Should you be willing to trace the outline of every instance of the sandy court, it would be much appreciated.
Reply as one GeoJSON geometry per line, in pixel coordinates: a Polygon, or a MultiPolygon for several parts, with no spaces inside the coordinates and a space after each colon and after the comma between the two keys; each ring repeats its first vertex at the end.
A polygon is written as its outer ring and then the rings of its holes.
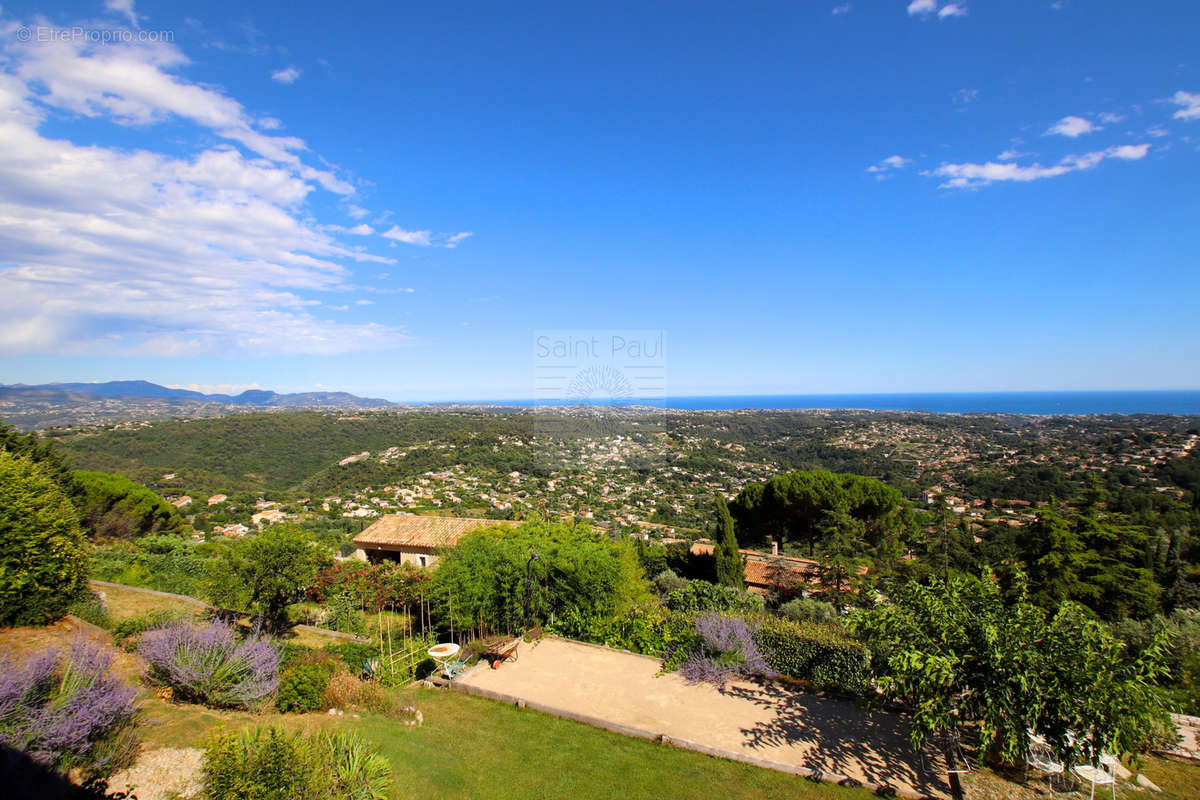
{"type": "Polygon", "coordinates": [[[886,785],[929,796],[949,797],[943,775],[924,774],[920,759],[907,744],[907,725],[899,714],[862,712],[848,701],[818,697],[773,684],[733,683],[720,690],[710,685],[688,685],[676,674],[658,676],[659,660],[549,637],[532,644],[522,643],[518,659],[493,670],[484,662],[456,681],[461,684],[521,699],[552,709],[590,717],[753,757],[845,776],[871,784],[886,785]]]}

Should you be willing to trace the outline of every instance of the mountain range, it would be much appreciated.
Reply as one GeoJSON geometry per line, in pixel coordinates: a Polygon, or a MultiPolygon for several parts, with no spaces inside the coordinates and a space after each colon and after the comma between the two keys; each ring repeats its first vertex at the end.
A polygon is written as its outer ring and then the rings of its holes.
{"type": "Polygon", "coordinates": [[[269,390],[247,390],[237,395],[209,394],[191,390],[171,388],[146,381],[137,380],[96,383],[57,383],[34,385],[21,384],[7,385],[0,384],[0,399],[13,400],[21,399],[48,402],[76,402],[94,399],[130,399],[135,398],[218,403],[230,405],[268,407],[378,407],[394,405],[387,400],[376,398],[365,398],[344,392],[311,392],[282,394],[269,390]]]}

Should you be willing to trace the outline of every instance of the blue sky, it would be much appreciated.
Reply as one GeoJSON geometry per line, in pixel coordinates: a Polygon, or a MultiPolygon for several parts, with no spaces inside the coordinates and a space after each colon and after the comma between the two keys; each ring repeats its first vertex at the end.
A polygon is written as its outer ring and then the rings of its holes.
{"type": "Polygon", "coordinates": [[[333,10],[327,3],[7,3],[0,19],[0,383],[141,378],[200,389],[338,389],[401,400],[533,397],[534,332],[550,329],[665,331],[669,393],[708,394],[1160,388],[1199,388],[1200,162],[1200,5],[1176,2],[878,0],[844,3],[383,4],[333,10]]]}

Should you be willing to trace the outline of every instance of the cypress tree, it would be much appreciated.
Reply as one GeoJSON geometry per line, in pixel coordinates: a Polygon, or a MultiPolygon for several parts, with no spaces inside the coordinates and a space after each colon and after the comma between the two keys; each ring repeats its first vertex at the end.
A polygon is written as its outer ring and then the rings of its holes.
{"type": "Polygon", "coordinates": [[[744,568],[734,528],[734,522],[725,499],[717,494],[716,501],[718,536],[714,551],[717,583],[742,589],[744,585],[744,568]]]}

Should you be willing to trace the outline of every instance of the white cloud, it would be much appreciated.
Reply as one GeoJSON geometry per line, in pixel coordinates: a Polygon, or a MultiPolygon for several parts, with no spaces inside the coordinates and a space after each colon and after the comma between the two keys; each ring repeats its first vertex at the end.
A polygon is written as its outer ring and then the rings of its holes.
{"type": "Polygon", "coordinates": [[[359,299],[355,301],[355,305],[364,306],[369,305],[373,305],[374,301],[367,299],[359,299]]]}
{"type": "Polygon", "coordinates": [[[1156,138],[1161,138],[1169,135],[1169,131],[1162,127],[1157,125],[1151,127],[1146,130],[1146,135],[1156,138]]]}
{"type": "Polygon", "coordinates": [[[1146,144],[1118,146],[1077,156],[1068,156],[1053,166],[1043,166],[1037,163],[1027,166],[1009,162],[946,164],[922,174],[946,179],[941,188],[978,188],[996,182],[1028,182],[1093,168],[1106,159],[1139,160],[1147,154],[1150,146],[1146,144]]]}
{"type": "Polygon", "coordinates": [[[968,12],[966,7],[953,3],[951,3],[944,6],[939,10],[937,15],[939,19],[945,19],[951,17],[960,17],[967,16],[968,12]]]}
{"type": "Polygon", "coordinates": [[[1110,124],[1115,124],[1124,120],[1126,116],[1111,112],[1103,112],[1098,115],[1098,118],[1103,122],[1110,124]]]}
{"type": "Polygon", "coordinates": [[[912,163],[912,160],[903,157],[899,155],[894,155],[880,161],[877,164],[869,166],[865,171],[875,174],[879,178],[885,177],[887,173],[897,170],[902,169],[912,163]]]}
{"type": "Polygon", "coordinates": [[[912,0],[907,7],[907,13],[911,16],[929,14],[935,12],[937,8],[937,4],[936,0],[912,0]]]}
{"type": "Polygon", "coordinates": [[[431,231],[427,230],[411,231],[407,231],[396,225],[379,235],[398,242],[421,246],[432,246],[431,231]]]}
{"type": "Polygon", "coordinates": [[[444,245],[446,248],[453,249],[458,245],[458,243],[474,235],[473,232],[459,232],[448,237],[444,245]]]}
{"type": "Polygon", "coordinates": [[[305,165],[298,154],[308,149],[302,139],[262,134],[241,104],[217,90],[187,82],[169,72],[188,63],[188,59],[173,45],[162,43],[128,43],[97,45],[67,36],[33,46],[14,44],[5,49],[15,59],[15,74],[29,86],[42,87],[36,98],[39,102],[89,117],[108,117],[119,124],[143,126],[175,117],[193,122],[272,161],[288,166],[306,180],[314,180],[330,191],[348,195],[354,192],[353,186],[329,172],[305,165]]]}
{"type": "Polygon", "coordinates": [[[1010,161],[1019,158],[1022,154],[1013,149],[1008,149],[997,155],[996,158],[1001,161],[1010,161]]]}
{"type": "Polygon", "coordinates": [[[1045,132],[1043,136],[1058,135],[1073,138],[1101,129],[1088,120],[1077,116],[1068,116],[1063,118],[1045,132]]]}
{"type": "Polygon", "coordinates": [[[846,3],[841,5],[835,6],[832,9],[832,15],[835,16],[845,15],[851,11],[851,3],[846,3]]]}
{"type": "Polygon", "coordinates": [[[293,84],[298,80],[301,75],[301,71],[293,66],[289,66],[272,72],[271,75],[272,80],[287,85],[293,84]]]}
{"type": "Polygon", "coordinates": [[[1172,115],[1174,119],[1189,120],[1200,119],[1200,93],[1191,93],[1180,90],[1176,92],[1168,101],[1182,107],[1172,115]]]}
{"type": "Polygon", "coordinates": [[[953,99],[956,104],[967,105],[976,101],[980,94],[980,90],[963,88],[955,91],[953,94],[953,99]]]}
{"type": "Polygon", "coordinates": [[[360,219],[370,214],[367,210],[356,205],[350,204],[347,209],[347,214],[354,219],[360,219]]]}
{"type": "Polygon", "coordinates": [[[297,153],[305,148],[299,139],[270,137],[255,130],[241,105],[217,90],[189,83],[168,71],[185,60],[175,48],[111,44],[91,49],[73,44],[24,47],[6,41],[0,67],[0,269],[0,352],[18,354],[174,355],[188,353],[241,355],[324,354],[391,348],[407,341],[402,329],[370,322],[336,323],[313,317],[311,293],[346,290],[351,274],[345,263],[391,261],[341,244],[312,219],[306,203],[318,186],[338,185],[338,178],[303,165],[297,153]],[[228,143],[180,157],[143,149],[77,145],[64,138],[43,136],[41,127],[52,114],[59,131],[64,121],[62,110],[124,125],[149,126],[172,117],[194,122],[251,151],[247,154],[228,143]]]}
{"type": "Polygon", "coordinates": [[[134,4],[133,0],[106,0],[105,4],[105,8],[110,11],[126,16],[129,21],[131,26],[138,27],[138,16],[134,9],[134,4]]]}
{"type": "Polygon", "coordinates": [[[374,229],[370,226],[366,224],[360,224],[347,230],[346,233],[354,235],[369,235],[374,233],[374,229]]]}

